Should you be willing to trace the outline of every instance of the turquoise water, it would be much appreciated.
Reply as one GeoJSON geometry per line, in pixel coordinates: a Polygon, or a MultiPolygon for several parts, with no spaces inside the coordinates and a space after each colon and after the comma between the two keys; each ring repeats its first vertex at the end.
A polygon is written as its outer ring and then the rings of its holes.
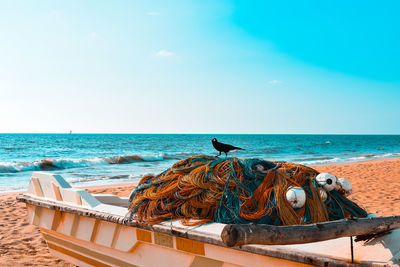
{"type": "Polygon", "coordinates": [[[234,151],[229,156],[260,158],[268,160],[280,160],[291,161],[307,165],[331,164],[357,161],[377,158],[400,157],[400,135],[394,135],[189,135],[185,134],[167,135],[137,134],[0,134],[0,191],[4,192],[25,190],[33,171],[50,171],[61,175],[75,186],[102,185],[138,181],[143,175],[151,173],[158,173],[168,168],[176,161],[190,156],[202,154],[215,155],[219,153],[211,146],[211,140],[214,136],[221,142],[241,147],[246,150],[234,151]]]}

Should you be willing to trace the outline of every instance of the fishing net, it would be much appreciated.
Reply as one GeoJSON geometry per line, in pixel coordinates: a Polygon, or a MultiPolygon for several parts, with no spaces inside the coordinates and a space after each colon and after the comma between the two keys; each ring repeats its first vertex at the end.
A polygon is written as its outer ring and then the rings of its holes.
{"type": "Polygon", "coordinates": [[[130,195],[130,214],[129,219],[143,225],[149,225],[172,219],[181,219],[184,225],[195,225],[210,222],[216,222],[228,224],[241,224],[250,223],[280,225],[306,224],[350,217],[367,217],[367,212],[351,201],[339,190],[333,190],[327,193],[327,200],[322,200],[319,191],[321,187],[314,178],[320,173],[309,167],[293,163],[265,161],[258,159],[219,158],[207,156],[195,156],[176,162],[171,168],[155,176],[151,175],[145,175],[130,195]],[[293,208],[286,198],[286,192],[292,186],[300,187],[306,192],[306,204],[300,208],[293,208]]]}

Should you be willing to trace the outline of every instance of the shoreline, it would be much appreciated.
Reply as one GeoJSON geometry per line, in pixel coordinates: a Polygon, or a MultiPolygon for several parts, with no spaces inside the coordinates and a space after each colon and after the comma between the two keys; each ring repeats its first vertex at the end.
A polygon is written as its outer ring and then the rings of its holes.
{"type": "MultiPolygon", "coordinates": [[[[311,167],[317,169],[322,166],[334,166],[341,165],[356,164],[361,163],[359,164],[371,162],[389,161],[394,160],[392,161],[400,160],[400,157],[385,157],[383,158],[374,158],[351,162],[334,163],[317,165],[309,165],[301,164],[303,165],[311,167]]],[[[128,186],[133,185],[135,185],[139,182],[128,182],[124,183],[106,184],[102,185],[82,186],[72,186],[76,188],[83,189],[92,189],[105,187],[110,188],[123,186],[124,185],[128,186]]],[[[24,191],[8,191],[4,192],[0,191],[0,196],[4,194],[21,193],[26,192],[24,191]]]]}
{"type": "MultiPolygon", "coordinates": [[[[354,201],[370,213],[374,213],[380,216],[400,215],[400,198],[399,194],[400,182],[400,158],[384,158],[382,159],[374,159],[356,162],[325,165],[310,166],[320,172],[328,172],[337,176],[347,178],[353,185],[353,194],[348,198],[354,201]]],[[[54,257],[50,254],[45,242],[42,238],[38,228],[28,223],[25,205],[16,201],[16,196],[23,192],[9,192],[7,193],[0,193],[0,212],[2,215],[0,218],[0,266],[6,266],[12,263],[17,266],[75,266],[64,261],[54,257]]],[[[124,184],[103,185],[84,187],[77,187],[81,189],[87,189],[89,193],[102,194],[113,194],[123,197],[128,197],[134,187],[138,183],[122,183],[124,184]]]]}
{"type": "Polygon", "coordinates": [[[352,162],[338,163],[327,164],[317,165],[311,165],[308,167],[312,167],[325,166],[343,165],[352,164],[365,163],[372,162],[389,161],[393,161],[400,160],[400,157],[398,156],[394,157],[390,157],[376,158],[368,159],[357,161],[352,162]]]}

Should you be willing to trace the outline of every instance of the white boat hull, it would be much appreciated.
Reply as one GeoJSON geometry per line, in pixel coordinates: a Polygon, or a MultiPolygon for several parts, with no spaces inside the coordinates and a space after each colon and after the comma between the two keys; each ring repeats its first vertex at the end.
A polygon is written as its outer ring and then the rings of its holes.
{"type": "Polygon", "coordinates": [[[208,224],[198,227],[185,227],[177,221],[158,224],[149,229],[144,229],[137,226],[128,224],[124,217],[127,212],[122,198],[102,196],[98,198],[82,190],[76,190],[72,188],[59,176],[43,173],[34,173],[27,194],[20,196],[19,200],[25,202],[27,206],[30,223],[39,227],[44,239],[53,255],[80,266],[233,266],[292,266],[313,265],[330,266],[334,265],[349,266],[360,264],[378,266],[398,265],[400,256],[400,231],[396,230],[390,234],[376,239],[368,243],[362,242],[354,243],[354,263],[351,262],[350,238],[341,238],[319,242],[297,245],[268,246],[264,245],[248,245],[236,248],[228,248],[222,242],[220,235],[222,230],[225,225],[217,223],[208,224]],[[118,206],[110,205],[103,202],[122,204],[118,206]]]}

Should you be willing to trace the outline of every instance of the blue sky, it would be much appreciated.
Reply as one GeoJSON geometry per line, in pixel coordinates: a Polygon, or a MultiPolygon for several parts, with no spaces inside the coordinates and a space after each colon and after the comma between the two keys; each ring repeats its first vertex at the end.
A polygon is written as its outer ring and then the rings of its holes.
{"type": "Polygon", "coordinates": [[[400,22],[399,1],[142,1],[0,1],[0,132],[49,132],[152,133],[331,133],[400,134],[400,22]]]}

